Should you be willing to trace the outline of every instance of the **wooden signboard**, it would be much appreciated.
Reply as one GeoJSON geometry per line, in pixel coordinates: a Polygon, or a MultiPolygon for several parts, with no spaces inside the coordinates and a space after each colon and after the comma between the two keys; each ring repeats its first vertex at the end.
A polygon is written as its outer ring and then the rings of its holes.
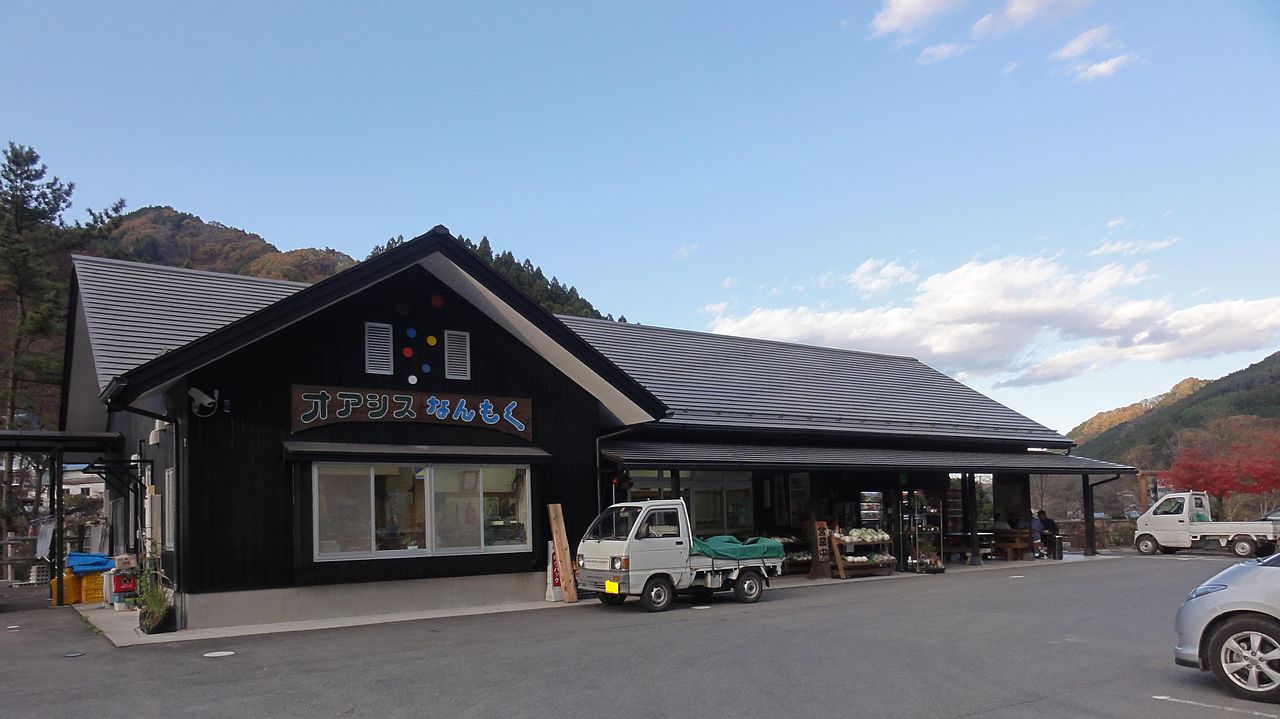
{"type": "Polygon", "coordinates": [[[569,567],[575,568],[561,581],[565,603],[576,603],[578,599],[576,592],[576,579],[573,575],[576,571],[576,564],[572,563],[563,517],[561,504],[548,504],[548,509],[556,562],[560,568],[569,567]]]}
{"type": "Polygon", "coordinates": [[[831,563],[832,559],[830,533],[830,529],[825,521],[814,521],[812,525],[811,533],[812,563],[809,578],[813,579],[822,578],[831,579],[831,563]]]}

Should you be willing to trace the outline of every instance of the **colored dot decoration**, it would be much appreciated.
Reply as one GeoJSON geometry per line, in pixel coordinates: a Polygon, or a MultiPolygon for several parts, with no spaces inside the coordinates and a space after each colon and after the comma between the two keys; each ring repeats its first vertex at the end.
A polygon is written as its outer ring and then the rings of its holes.
{"type": "Polygon", "coordinates": [[[413,349],[410,347],[404,347],[402,350],[402,355],[407,358],[411,358],[414,353],[413,349]]]}
{"type": "Polygon", "coordinates": [[[441,294],[436,294],[431,297],[431,304],[434,308],[439,309],[444,306],[444,299],[441,294]]]}
{"type": "Polygon", "coordinates": [[[413,385],[417,385],[418,380],[417,376],[413,375],[409,375],[408,380],[409,384],[413,385]]]}
{"type": "Polygon", "coordinates": [[[417,334],[416,329],[411,327],[406,329],[406,333],[407,337],[412,338],[416,338],[417,334]]]}
{"type": "Polygon", "coordinates": [[[437,338],[433,335],[431,335],[426,338],[426,343],[430,346],[435,346],[437,343],[437,338]]]}
{"type": "Polygon", "coordinates": [[[421,371],[424,373],[431,373],[431,365],[424,362],[421,366],[421,371]]]}

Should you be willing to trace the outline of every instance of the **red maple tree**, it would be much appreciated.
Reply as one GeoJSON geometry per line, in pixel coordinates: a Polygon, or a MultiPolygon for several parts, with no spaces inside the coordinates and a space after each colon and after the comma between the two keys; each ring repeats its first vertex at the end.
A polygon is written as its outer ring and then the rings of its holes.
{"type": "Polygon", "coordinates": [[[1178,435],[1178,447],[1173,464],[1163,478],[1169,486],[1179,489],[1205,491],[1218,500],[1220,511],[1228,498],[1237,495],[1249,495],[1256,498],[1259,508],[1264,511],[1274,505],[1280,494],[1280,425],[1277,421],[1253,416],[1232,416],[1212,419],[1202,427],[1185,430],[1178,435]]]}

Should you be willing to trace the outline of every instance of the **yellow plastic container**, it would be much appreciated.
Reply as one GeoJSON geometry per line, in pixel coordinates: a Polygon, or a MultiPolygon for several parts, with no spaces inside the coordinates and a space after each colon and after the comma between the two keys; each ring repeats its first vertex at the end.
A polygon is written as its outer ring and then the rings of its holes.
{"type": "Polygon", "coordinates": [[[84,603],[101,603],[103,600],[103,572],[97,572],[84,575],[81,578],[81,590],[80,601],[84,603]]]}
{"type": "Polygon", "coordinates": [[[50,580],[51,600],[56,603],[59,582],[63,582],[63,600],[64,604],[73,604],[81,602],[82,584],[81,579],[68,572],[61,579],[55,578],[50,580]]]}

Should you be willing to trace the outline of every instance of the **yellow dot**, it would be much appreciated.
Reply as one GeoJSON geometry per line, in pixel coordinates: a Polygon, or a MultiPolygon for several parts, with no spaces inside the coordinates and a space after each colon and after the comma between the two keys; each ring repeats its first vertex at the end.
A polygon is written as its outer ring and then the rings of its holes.
{"type": "Polygon", "coordinates": [[[429,335],[426,339],[427,344],[430,346],[435,346],[437,343],[437,338],[433,335],[429,335]]]}

